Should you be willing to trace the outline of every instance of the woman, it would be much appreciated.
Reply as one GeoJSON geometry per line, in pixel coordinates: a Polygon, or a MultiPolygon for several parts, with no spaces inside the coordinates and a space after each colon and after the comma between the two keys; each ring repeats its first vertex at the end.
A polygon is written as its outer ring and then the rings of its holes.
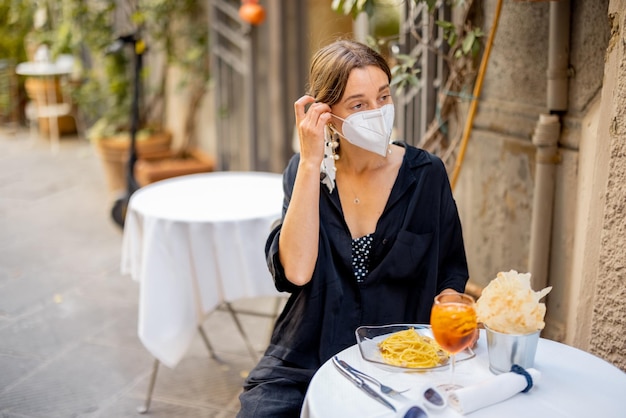
{"type": "Polygon", "coordinates": [[[247,379],[240,399],[242,407],[238,417],[298,417],[309,382],[316,370],[333,355],[356,343],[354,330],[359,326],[398,323],[428,323],[434,297],[441,292],[464,291],[468,275],[460,222],[444,166],[437,157],[409,145],[389,142],[393,125],[394,111],[390,90],[391,72],[383,57],[367,46],[353,41],[340,40],[320,50],[312,59],[309,80],[309,92],[294,104],[301,151],[291,159],[284,173],[284,191],[283,222],[271,232],[266,247],[268,264],[278,290],[292,293],[276,324],[270,344],[263,357],[247,379]]]}

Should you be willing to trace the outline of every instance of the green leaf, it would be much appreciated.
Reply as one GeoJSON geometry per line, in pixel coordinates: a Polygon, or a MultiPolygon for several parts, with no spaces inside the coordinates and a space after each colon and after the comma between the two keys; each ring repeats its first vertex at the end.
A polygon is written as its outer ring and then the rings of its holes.
{"type": "Polygon", "coordinates": [[[439,26],[444,29],[453,30],[455,29],[455,25],[451,22],[447,21],[437,20],[434,22],[439,26]]]}
{"type": "Polygon", "coordinates": [[[458,39],[457,34],[456,32],[452,32],[448,38],[447,40],[449,45],[452,47],[455,45],[458,39]]]}
{"type": "Polygon", "coordinates": [[[339,13],[346,15],[351,15],[354,20],[361,12],[366,12],[370,17],[374,14],[375,10],[375,0],[333,0],[331,4],[331,9],[339,13]]]}
{"type": "Polygon", "coordinates": [[[472,46],[472,51],[471,51],[473,56],[477,56],[479,54],[480,50],[480,43],[478,42],[474,42],[474,43],[472,46]]]}
{"type": "Polygon", "coordinates": [[[462,45],[462,49],[463,53],[467,55],[472,50],[472,46],[474,43],[476,39],[474,32],[469,32],[465,38],[463,40],[462,45]]]}
{"type": "Polygon", "coordinates": [[[374,14],[375,12],[375,1],[373,0],[360,0],[359,3],[359,12],[364,10],[370,19],[374,14]]]}
{"type": "Polygon", "coordinates": [[[351,14],[353,10],[355,3],[356,0],[345,0],[343,7],[343,11],[345,15],[351,14]]]}
{"type": "Polygon", "coordinates": [[[426,3],[428,7],[428,11],[431,12],[433,11],[436,6],[437,2],[437,0],[425,0],[426,3]]]}

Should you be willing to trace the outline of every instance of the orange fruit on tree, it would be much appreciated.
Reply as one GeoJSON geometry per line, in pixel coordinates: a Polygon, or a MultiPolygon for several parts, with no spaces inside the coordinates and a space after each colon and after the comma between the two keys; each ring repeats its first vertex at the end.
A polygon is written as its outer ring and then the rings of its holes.
{"type": "Polygon", "coordinates": [[[253,25],[258,25],[262,23],[265,19],[265,10],[263,7],[253,0],[254,1],[248,1],[242,4],[239,9],[239,15],[242,20],[249,23],[253,25]]]}

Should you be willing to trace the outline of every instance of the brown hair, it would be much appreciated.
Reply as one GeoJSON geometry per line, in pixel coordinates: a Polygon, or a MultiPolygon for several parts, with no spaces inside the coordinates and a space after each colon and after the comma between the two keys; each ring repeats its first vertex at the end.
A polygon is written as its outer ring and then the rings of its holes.
{"type": "Polygon", "coordinates": [[[313,96],[318,102],[322,102],[332,106],[340,101],[344,93],[349,75],[353,69],[369,66],[374,66],[383,70],[391,82],[391,73],[388,63],[379,53],[366,45],[352,40],[338,40],[320,49],[312,58],[309,75],[309,95],[313,96]]]}

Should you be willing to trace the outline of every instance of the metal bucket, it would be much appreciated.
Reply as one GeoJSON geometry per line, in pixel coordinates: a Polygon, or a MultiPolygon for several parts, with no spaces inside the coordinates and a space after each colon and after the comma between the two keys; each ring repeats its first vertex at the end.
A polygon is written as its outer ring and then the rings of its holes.
{"type": "Polygon", "coordinates": [[[490,370],[496,374],[510,372],[512,364],[516,364],[526,369],[534,366],[534,362],[540,331],[528,334],[507,334],[494,331],[485,326],[487,334],[489,365],[490,370]]]}

